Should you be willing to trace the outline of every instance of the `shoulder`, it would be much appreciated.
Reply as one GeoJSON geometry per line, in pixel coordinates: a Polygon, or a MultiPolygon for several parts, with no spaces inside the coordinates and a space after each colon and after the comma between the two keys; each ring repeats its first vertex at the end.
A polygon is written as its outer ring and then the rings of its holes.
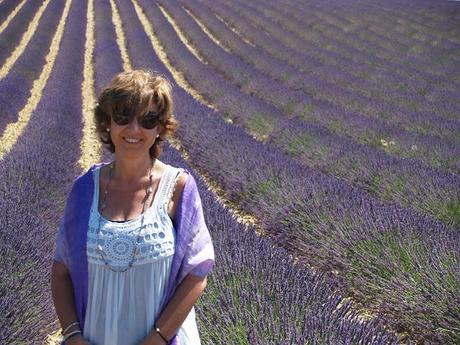
{"type": "Polygon", "coordinates": [[[93,174],[95,170],[107,164],[105,163],[99,163],[92,166],[86,171],[74,179],[72,186],[71,193],[71,194],[76,193],[82,193],[82,192],[91,190],[93,186],[93,174]]]}
{"type": "Polygon", "coordinates": [[[184,191],[186,187],[191,181],[193,177],[190,172],[186,169],[180,169],[176,168],[178,172],[176,173],[178,174],[176,178],[175,184],[171,198],[171,203],[169,209],[169,214],[172,220],[174,219],[178,206],[181,202],[183,198],[184,191]]]}

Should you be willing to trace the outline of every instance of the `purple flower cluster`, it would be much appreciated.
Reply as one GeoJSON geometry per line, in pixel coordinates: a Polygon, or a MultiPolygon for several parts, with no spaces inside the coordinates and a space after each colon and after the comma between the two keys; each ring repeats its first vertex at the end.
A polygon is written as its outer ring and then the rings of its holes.
{"type": "MultiPolygon", "coordinates": [[[[37,108],[32,115],[30,122],[10,153],[0,161],[0,230],[0,280],[0,344],[43,343],[46,336],[54,330],[55,314],[51,297],[49,281],[49,274],[51,267],[55,236],[67,193],[72,180],[80,172],[77,163],[80,156],[79,145],[81,138],[81,90],[83,71],[86,18],[86,1],[73,1],[58,55],[52,72],[37,108]]],[[[56,17],[60,17],[60,11],[55,11],[56,17]]]]}

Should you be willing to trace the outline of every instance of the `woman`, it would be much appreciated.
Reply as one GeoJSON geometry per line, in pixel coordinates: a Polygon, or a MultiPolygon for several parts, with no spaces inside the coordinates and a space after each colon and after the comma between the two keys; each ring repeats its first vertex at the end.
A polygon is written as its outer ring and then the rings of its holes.
{"type": "Polygon", "coordinates": [[[101,93],[95,112],[96,126],[99,137],[114,155],[114,161],[108,164],[96,164],[75,181],[67,201],[57,238],[51,278],[52,295],[56,311],[61,324],[65,344],[128,345],[200,344],[193,305],[204,290],[207,276],[214,265],[214,249],[204,220],[202,207],[195,180],[187,170],[173,167],[158,160],[161,151],[160,142],[175,131],[178,124],[172,114],[171,86],[166,79],[153,73],[142,71],[131,71],[118,74],[101,93]]]}

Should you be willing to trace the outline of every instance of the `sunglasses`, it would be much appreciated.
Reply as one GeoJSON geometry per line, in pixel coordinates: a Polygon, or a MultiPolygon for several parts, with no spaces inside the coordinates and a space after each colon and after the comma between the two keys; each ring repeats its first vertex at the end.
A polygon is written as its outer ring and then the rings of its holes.
{"type": "MultiPolygon", "coordinates": [[[[152,129],[159,123],[160,119],[159,117],[160,113],[154,111],[150,111],[145,114],[137,118],[137,120],[140,126],[146,129],[152,129]]],[[[120,126],[128,125],[134,118],[134,116],[130,116],[129,114],[115,113],[112,116],[113,121],[120,126]]]]}

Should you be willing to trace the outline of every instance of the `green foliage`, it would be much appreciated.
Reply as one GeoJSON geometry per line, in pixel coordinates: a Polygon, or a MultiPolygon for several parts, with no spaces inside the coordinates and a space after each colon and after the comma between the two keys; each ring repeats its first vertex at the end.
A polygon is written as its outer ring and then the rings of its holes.
{"type": "Polygon", "coordinates": [[[441,211],[439,218],[443,221],[447,223],[453,223],[455,227],[456,226],[460,226],[460,199],[456,199],[458,200],[452,200],[447,203],[441,211]]]}
{"type": "Polygon", "coordinates": [[[247,126],[250,133],[253,133],[259,136],[268,136],[273,130],[275,126],[276,120],[262,113],[254,113],[247,122],[247,126]]]}

